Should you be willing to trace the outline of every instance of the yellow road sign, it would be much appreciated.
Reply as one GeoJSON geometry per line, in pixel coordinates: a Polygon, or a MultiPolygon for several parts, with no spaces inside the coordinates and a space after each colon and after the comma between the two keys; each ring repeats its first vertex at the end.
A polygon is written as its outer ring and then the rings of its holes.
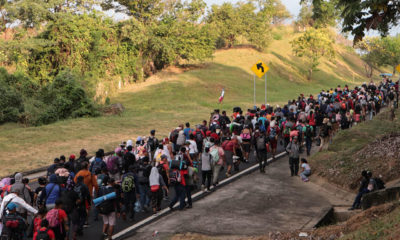
{"type": "Polygon", "coordinates": [[[260,61],[257,62],[251,69],[255,74],[257,76],[260,78],[261,78],[269,71],[269,67],[260,60],[260,61]]]}
{"type": "Polygon", "coordinates": [[[400,72],[400,63],[396,68],[397,71],[400,72]]]}

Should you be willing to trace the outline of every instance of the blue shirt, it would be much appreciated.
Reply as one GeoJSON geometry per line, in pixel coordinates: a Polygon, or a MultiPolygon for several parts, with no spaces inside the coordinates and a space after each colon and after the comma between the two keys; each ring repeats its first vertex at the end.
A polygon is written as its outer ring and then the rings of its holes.
{"type": "Polygon", "coordinates": [[[184,130],[184,134],[186,138],[186,140],[189,140],[190,134],[190,133],[194,131],[193,129],[189,128],[185,128],[184,130]]]}

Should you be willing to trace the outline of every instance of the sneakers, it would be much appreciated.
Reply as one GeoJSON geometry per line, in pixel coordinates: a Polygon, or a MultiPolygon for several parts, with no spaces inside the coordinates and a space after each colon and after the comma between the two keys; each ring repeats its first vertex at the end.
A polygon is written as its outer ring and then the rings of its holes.
{"type": "Polygon", "coordinates": [[[308,182],[309,180],[310,179],[306,178],[302,180],[305,182],[308,182]]]}
{"type": "Polygon", "coordinates": [[[227,178],[231,177],[231,174],[230,173],[226,173],[226,177],[229,177],[227,178]]]}

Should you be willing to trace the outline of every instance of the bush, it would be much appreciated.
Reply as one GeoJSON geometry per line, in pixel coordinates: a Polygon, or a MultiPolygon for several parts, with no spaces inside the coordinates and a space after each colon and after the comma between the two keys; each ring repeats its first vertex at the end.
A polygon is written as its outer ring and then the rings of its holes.
{"type": "Polygon", "coordinates": [[[75,118],[78,117],[99,116],[99,112],[92,100],[87,95],[84,89],[79,83],[75,74],[67,70],[58,74],[52,83],[43,88],[41,94],[42,102],[46,102],[50,107],[41,113],[36,125],[41,123],[45,124],[53,122],[61,119],[65,119],[71,117],[75,118]]]}
{"type": "Polygon", "coordinates": [[[0,79],[0,123],[11,122],[17,122],[21,113],[24,111],[23,101],[21,96],[15,89],[8,85],[6,81],[3,81],[7,79],[8,75],[2,75],[5,73],[0,73],[4,78],[0,79]]]}
{"type": "Polygon", "coordinates": [[[273,39],[276,40],[282,40],[283,37],[282,34],[278,33],[273,33],[273,39]]]}
{"type": "Polygon", "coordinates": [[[92,99],[88,97],[86,92],[79,82],[76,75],[68,71],[64,71],[57,75],[53,82],[41,88],[28,77],[22,73],[8,74],[5,69],[0,68],[0,123],[11,122],[20,122],[29,125],[39,125],[51,123],[61,119],[93,116],[99,116],[98,107],[94,104],[92,99]]]}

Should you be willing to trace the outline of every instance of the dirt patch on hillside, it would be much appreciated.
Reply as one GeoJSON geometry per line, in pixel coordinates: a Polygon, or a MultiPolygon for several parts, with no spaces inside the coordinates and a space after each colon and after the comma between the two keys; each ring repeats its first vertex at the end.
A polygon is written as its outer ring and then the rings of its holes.
{"type": "Polygon", "coordinates": [[[359,185],[361,170],[367,170],[372,171],[375,177],[381,175],[383,180],[387,182],[400,178],[400,152],[400,134],[389,134],[368,144],[360,150],[349,156],[345,159],[333,159],[336,152],[321,152],[319,158],[332,159],[329,167],[322,165],[316,165],[315,172],[329,181],[349,189],[357,189],[359,185]]]}
{"type": "Polygon", "coordinates": [[[392,203],[379,206],[373,207],[352,217],[347,221],[339,224],[320,228],[312,231],[303,231],[281,232],[270,233],[264,236],[250,236],[246,237],[240,236],[218,236],[216,237],[203,235],[190,233],[184,234],[179,234],[172,237],[171,240],[209,240],[225,240],[229,239],[236,240],[333,240],[338,239],[363,227],[368,226],[370,222],[378,219],[394,211],[399,207],[399,203],[392,203]]]}

